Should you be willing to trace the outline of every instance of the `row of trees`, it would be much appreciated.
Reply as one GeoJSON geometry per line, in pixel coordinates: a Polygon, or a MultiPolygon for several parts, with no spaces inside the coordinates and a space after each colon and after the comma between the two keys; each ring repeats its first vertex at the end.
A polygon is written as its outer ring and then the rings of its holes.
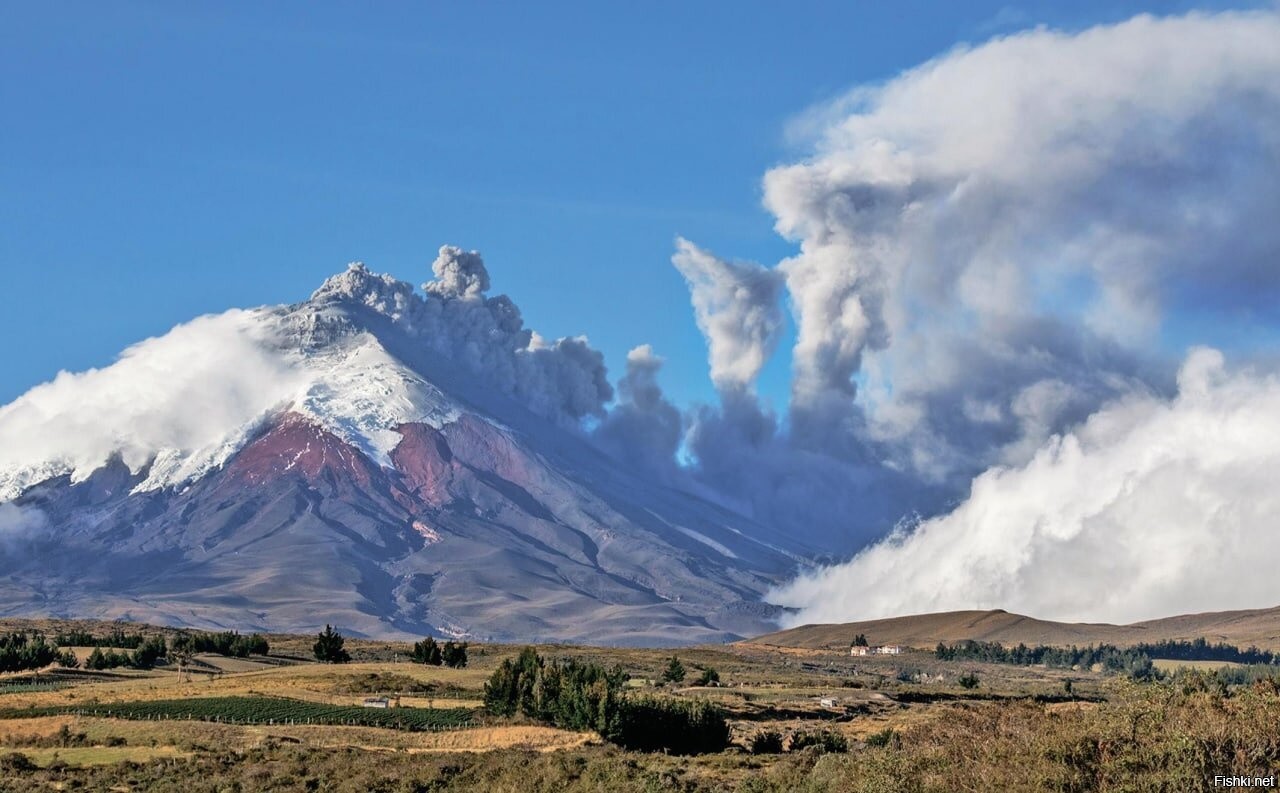
{"type": "Polygon", "coordinates": [[[55,643],[62,647],[99,647],[134,650],[140,647],[146,638],[141,632],[126,633],[121,627],[117,626],[105,635],[98,636],[82,630],[75,630],[57,634],[54,639],[55,643]]]}
{"type": "Polygon", "coordinates": [[[1126,674],[1136,680],[1150,680],[1159,677],[1150,656],[1138,648],[1121,648],[1108,644],[1084,647],[1053,647],[1042,645],[1031,647],[1021,643],[1008,649],[998,642],[988,642],[969,640],[950,645],[940,642],[935,649],[935,657],[941,660],[961,660],[1018,665],[1030,665],[1043,664],[1050,667],[1063,668],[1100,666],[1108,672],[1126,674]]]}
{"type": "Polygon", "coordinates": [[[208,653],[243,658],[253,655],[269,655],[269,644],[263,636],[255,633],[247,636],[231,631],[214,633],[181,633],[173,638],[172,645],[173,650],[178,653],[208,653]]]}
{"type": "Polygon", "coordinates": [[[0,635],[0,672],[11,672],[42,668],[56,662],[71,666],[77,665],[74,654],[61,650],[54,644],[48,642],[41,633],[31,633],[14,632],[0,635]]]}
{"type": "Polygon", "coordinates": [[[147,638],[133,650],[127,651],[109,648],[105,650],[101,647],[95,647],[86,660],[84,665],[86,669],[99,670],[126,667],[145,670],[154,668],[159,661],[169,655],[169,650],[163,637],[156,635],[147,638]]]}
{"type": "Polygon", "coordinates": [[[83,665],[86,669],[100,670],[124,667],[152,670],[162,659],[173,656],[203,652],[244,657],[250,654],[267,654],[269,648],[265,639],[259,635],[242,636],[234,632],[216,633],[179,633],[170,646],[162,635],[127,634],[117,627],[106,636],[98,637],[82,631],[60,632],[52,643],[43,634],[17,632],[0,635],[0,672],[19,671],[42,668],[56,662],[65,667],[74,668],[80,665],[74,653],[66,647],[85,646],[94,648],[83,665]]]}
{"type": "Polygon", "coordinates": [[[720,751],[728,744],[729,729],[721,710],[707,702],[654,698],[632,699],[622,696],[622,690],[627,676],[618,665],[610,668],[570,658],[545,660],[531,647],[526,647],[516,659],[505,659],[485,685],[484,698],[486,710],[496,715],[510,717],[518,715],[566,729],[595,731],[607,740],[627,748],[643,751],[665,751],[680,754],[720,751]]]}
{"type": "Polygon", "coordinates": [[[1232,662],[1250,665],[1273,665],[1280,661],[1280,656],[1253,646],[1244,649],[1224,643],[1209,644],[1205,638],[1201,637],[1191,641],[1182,640],[1178,641],[1170,640],[1152,643],[1141,643],[1134,645],[1132,649],[1139,651],[1154,659],[1216,661],[1232,662]]]}
{"type": "Polygon", "coordinates": [[[447,666],[451,668],[464,668],[467,664],[467,642],[457,643],[448,639],[442,646],[431,636],[423,640],[414,644],[411,660],[416,663],[438,666],[447,666]]]}

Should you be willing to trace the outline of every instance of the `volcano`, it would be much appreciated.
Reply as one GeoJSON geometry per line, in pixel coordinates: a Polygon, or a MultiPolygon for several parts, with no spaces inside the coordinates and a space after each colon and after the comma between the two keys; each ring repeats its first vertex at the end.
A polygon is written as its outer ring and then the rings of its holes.
{"type": "Polygon", "coordinates": [[[672,486],[593,442],[590,430],[613,395],[600,356],[582,339],[545,340],[525,328],[517,307],[505,296],[488,297],[489,276],[478,254],[445,247],[422,291],[356,264],[328,280],[307,301],[202,317],[130,348],[110,367],[57,377],[0,410],[0,614],[127,619],[211,629],[310,633],[329,622],[354,635],[388,638],[430,635],[501,641],[556,641],[643,645],[724,641],[769,630],[776,612],[760,596],[791,573],[805,549],[703,494],[672,486]]]}

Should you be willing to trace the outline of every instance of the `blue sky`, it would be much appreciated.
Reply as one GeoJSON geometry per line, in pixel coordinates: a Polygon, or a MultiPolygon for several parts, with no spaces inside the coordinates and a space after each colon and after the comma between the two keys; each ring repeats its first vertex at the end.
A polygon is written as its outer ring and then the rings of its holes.
{"type": "MultiPolygon", "coordinates": [[[[379,4],[372,10],[351,4],[177,4],[124,2],[11,5],[0,28],[0,333],[5,338],[0,403],[58,372],[107,364],[126,345],[204,312],[299,299],[351,259],[421,284],[437,247],[446,242],[483,251],[498,290],[512,294],[530,326],[549,336],[584,333],[605,352],[616,377],[628,348],[647,341],[669,360],[663,383],[680,403],[711,398],[704,352],[683,285],[668,260],[678,233],[724,256],[772,263],[792,252],[760,205],[760,178],[768,167],[803,156],[785,141],[786,122],[808,107],[862,82],[882,80],[952,47],[1040,23],[1073,29],[1141,12],[1179,12],[1190,3],[1026,3],[984,2],[792,4],[554,4],[379,4]]],[[[776,403],[785,398],[787,365],[783,354],[766,371],[761,390],[776,403]]]]}

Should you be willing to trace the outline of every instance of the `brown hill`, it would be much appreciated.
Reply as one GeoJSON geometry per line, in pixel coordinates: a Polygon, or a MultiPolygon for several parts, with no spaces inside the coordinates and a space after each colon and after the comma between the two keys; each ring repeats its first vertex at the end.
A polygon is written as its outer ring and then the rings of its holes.
{"type": "Polygon", "coordinates": [[[1000,610],[944,612],[839,624],[810,624],[757,637],[750,643],[813,649],[846,649],[858,633],[865,634],[871,644],[895,644],[931,649],[940,641],[949,643],[965,640],[997,641],[1003,644],[1080,645],[1108,643],[1120,646],[1165,640],[1190,640],[1202,637],[1212,643],[1223,642],[1242,647],[1252,646],[1280,652],[1280,607],[1262,609],[1182,615],[1125,625],[1098,623],[1067,623],[1041,620],[1000,610]]]}

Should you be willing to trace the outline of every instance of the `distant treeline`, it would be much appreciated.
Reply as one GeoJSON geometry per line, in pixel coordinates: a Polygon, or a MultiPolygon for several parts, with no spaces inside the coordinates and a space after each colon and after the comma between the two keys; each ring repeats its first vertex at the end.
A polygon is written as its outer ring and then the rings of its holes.
{"type": "Polygon", "coordinates": [[[941,660],[959,660],[1018,665],[1044,665],[1057,668],[1090,667],[1096,664],[1109,672],[1127,674],[1136,679],[1150,679],[1158,677],[1150,656],[1134,648],[1120,648],[1107,644],[1082,648],[1074,646],[1064,648],[1039,645],[1031,647],[1021,643],[1008,649],[998,642],[986,642],[969,640],[950,645],[939,642],[934,655],[941,660]]]}
{"type": "MultiPolygon", "coordinates": [[[[252,654],[265,655],[269,653],[269,645],[265,638],[256,633],[247,636],[231,631],[213,633],[184,631],[177,634],[172,640],[171,647],[176,652],[209,653],[239,657],[246,657],[252,654]]],[[[163,647],[160,656],[167,654],[168,646],[162,636],[155,636],[149,639],[141,633],[127,633],[119,627],[102,636],[79,630],[56,634],[54,643],[61,647],[87,647],[123,650],[139,650],[150,641],[153,653],[155,647],[163,647]]],[[[129,655],[124,653],[102,653],[105,657],[129,655]]],[[[116,666],[126,665],[118,662],[116,666]]]]}
{"type": "Polygon", "coordinates": [[[256,633],[245,636],[232,631],[217,633],[181,633],[173,639],[172,646],[175,651],[187,651],[195,653],[210,653],[243,658],[252,655],[268,655],[269,645],[265,638],[256,633]]]}
{"type": "Polygon", "coordinates": [[[1106,671],[1124,673],[1143,679],[1157,676],[1151,663],[1153,659],[1233,662],[1251,665],[1273,665],[1279,660],[1275,654],[1252,647],[1243,649],[1223,643],[1211,644],[1202,638],[1193,641],[1169,640],[1153,643],[1140,643],[1123,649],[1110,644],[1091,645],[1086,647],[1053,647],[1042,645],[1031,647],[1021,643],[1009,648],[997,642],[965,641],[950,645],[939,642],[934,655],[940,660],[961,660],[1018,665],[1043,665],[1060,668],[1101,666],[1106,671]]]}
{"type": "Polygon", "coordinates": [[[1274,665],[1280,660],[1275,653],[1261,650],[1254,646],[1244,649],[1224,643],[1210,644],[1203,637],[1192,641],[1168,641],[1138,644],[1133,647],[1154,659],[1215,661],[1233,662],[1250,665],[1274,665]]]}
{"type": "Polygon", "coordinates": [[[81,630],[76,630],[57,634],[53,642],[62,647],[98,647],[133,650],[139,648],[146,639],[141,633],[126,633],[123,629],[116,627],[106,635],[97,636],[81,630]]]}

